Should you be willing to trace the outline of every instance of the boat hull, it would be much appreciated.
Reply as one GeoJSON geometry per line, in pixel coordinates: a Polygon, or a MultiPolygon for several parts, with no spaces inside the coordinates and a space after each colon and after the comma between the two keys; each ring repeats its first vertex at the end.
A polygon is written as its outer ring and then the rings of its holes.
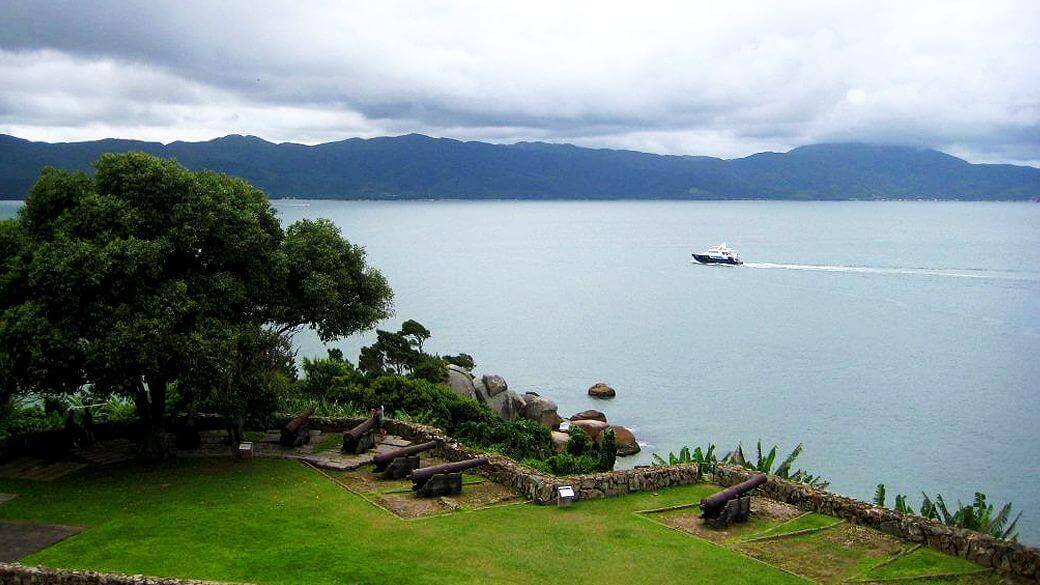
{"type": "Polygon", "coordinates": [[[701,254],[692,254],[693,258],[698,262],[702,264],[714,264],[737,265],[743,264],[739,259],[719,258],[701,254]]]}

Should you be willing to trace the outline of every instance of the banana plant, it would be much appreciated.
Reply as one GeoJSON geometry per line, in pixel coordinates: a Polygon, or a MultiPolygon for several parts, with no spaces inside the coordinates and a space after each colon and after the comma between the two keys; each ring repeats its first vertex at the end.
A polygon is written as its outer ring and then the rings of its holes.
{"type": "Polygon", "coordinates": [[[925,517],[939,521],[946,525],[978,531],[997,538],[1016,541],[1018,534],[1016,528],[1021,515],[1021,511],[1009,525],[1010,516],[1012,512],[1012,503],[1007,503],[994,515],[994,506],[987,503],[985,494],[976,491],[973,502],[966,505],[958,501],[955,511],[951,513],[941,494],[937,494],[934,500],[922,491],[923,501],[920,514],[925,517]]]}
{"type": "Polygon", "coordinates": [[[743,453],[742,445],[738,444],[737,448],[722,459],[724,463],[732,464],[763,473],[773,474],[783,479],[807,484],[820,489],[825,489],[830,483],[818,475],[813,474],[801,469],[791,472],[792,466],[804,449],[803,444],[799,443],[774,471],[773,467],[778,454],[778,446],[774,445],[768,452],[763,453],[761,441],[757,441],[756,462],[750,462],[743,453]]]}
{"type": "Polygon", "coordinates": [[[714,474],[718,461],[715,451],[716,447],[714,444],[710,444],[705,451],[701,447],[697,447],[691,452],[689,448],[685,446],[680,450],[678,454],[669,452],[667,460],[656,454],[652,454],[652,465],[658,466],[665,465],[697,464],[697,482],[701,481],[705,472],[714,474]]]}

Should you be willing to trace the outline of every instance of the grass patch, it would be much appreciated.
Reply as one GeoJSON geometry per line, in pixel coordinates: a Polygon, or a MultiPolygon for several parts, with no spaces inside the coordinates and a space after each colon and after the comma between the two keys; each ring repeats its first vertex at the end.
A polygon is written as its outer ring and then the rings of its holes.
{"type": "Polygon", "coordinates": [[[634,511],[696,501],[715,490],[712,486],[695,485],[587,502],[564,508],[526,504],[465,511],[414,521],[402,521],[299,463],[281,460],[184,459],[162,466],[127,464],[46,483],[0,481],[0,491],[21,493],[21,497],[0,506],[0,517],[89,526],[89,530],[22,560],[29,564],[152,575],[272,584],[325,583],[536,583],[568,581],[607,583],[799,583],[797,578],[731,551],[642,520],[634,511]]]}
{"type": "MultiPolygon", "coordinates": [[[[968,561],[942,553],[934,549],[926,547],[922,547],[889,563],[868,572],[861,578],[868,581],[902,579],[930,575],[963,575],[967,583],[998,583],[1002,582],[999,576],[991,573],[977,574],[981,567],[968,561]]],[[[956,582],[947,578],[932,580],[945,583],[956,582]]],[[[928,582],[914,579],[914,583],[928,582]]]]}
{"type": "Polygon", "coordinates": [[[797,532],[807,530],[817,530],[827,528],[832,526],[839,521],[832,517],[815,513],[806,513],[780,524],[777,524],[761,532],[751,535],[748,539],[767,537],[773,537],[797,532]]]}
{"type": "Polygon", "coordinates": [[[822,583],[840,583],[868,569],[884,559],[898,553],[901,549],[901,543],[877,532],[850,524],[842,524],[824,531],[782,539],[741,543],[736,547],[751,556],[822,583]]]}

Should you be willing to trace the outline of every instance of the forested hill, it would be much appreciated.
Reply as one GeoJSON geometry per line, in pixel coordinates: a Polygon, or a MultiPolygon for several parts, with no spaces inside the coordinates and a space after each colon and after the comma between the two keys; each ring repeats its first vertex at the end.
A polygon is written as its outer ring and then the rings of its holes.
{"type": "Polygon", "coordinates": [[[44,166],[88,170],[101,153],[137,150],[177,159],[191,169],[210,169],[241,176],[276,197],[362,199],[454,198],[589,199],[630,198],[663,199],[724,199],[741,198],[810,200],[920,198],[987,200],[1024,200],[1040,197],[1040,169],[1022,166],[973,164],[935,150],[861,144],[820,144],[797,148],[786,153],[763,153],[731,160],[692,156],[665,156],[630,151],[582,148],[570,145],[540,143],[494,144],[411,135],[368,139],[351,139],[311,146],[290,143],[274,144],[256,137],[233,135],[205,142],[158,143],[116,139],[71,143],[41,143],[0,134],[0,199],[22,199],[44,166]]]}

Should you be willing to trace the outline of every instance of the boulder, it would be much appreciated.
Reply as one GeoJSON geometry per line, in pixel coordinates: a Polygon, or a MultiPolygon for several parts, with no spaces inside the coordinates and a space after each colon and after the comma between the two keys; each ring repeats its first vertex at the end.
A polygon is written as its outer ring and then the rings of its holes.
{"type": "Polygon", "coordinates": [[[631,430],[623,426],[617,425],[611,425],[610,428],[614,430],[615,434],[617,449],[617,455],[622,456],[629,456],[638,453],[640,450],[638,443],[631,430]]]}
{"type": "Polygon", "coordinates": [[[555,452],[560,453],[565,452],[569,441],[569,434],[559,431],[551,431],[551,436],[555,452]]]}
{"type": "Polygon", "coordinates": [[[526,409],[526,401],[513,391],[506,390],[488,398],[487,405],[490,408],[505,420],[510,421],[523,417],[526,409]]]}
{"type": "Polygon", "coordinates": [[[462,367],[452,364],[448,364],[447,369],[448,375],[447,386],[452,389],[455,393],[461,396],[482,402],[479,396],[471,375],[462,367]]]}
{"type": "Polygon", "coordinates": [[[588,389],[588,395],[597,398],[613,398],[616,394],[615,390],[603,382],[598,382],[588,389]]]}
{"type": "Polygon", "coordinates": [[[493,397],[507,390],[508,388],[506,381],[501,376],[490,374],[485,374],[482,378],[483,385],[486,389],[486,395],[488,398],[493,397]]]}
{"type": "Polygon", "coordinates": [[[569,418],[571,421],[586,420],[597,420],[606,423],[607,421],[606,415],[602,412],[594,409],[590,409],[578,413],[569,418]]]}
{"type": "Polygon", "coordinates": [[[558,414],[557,405],[551,400],[541,397],[536,393],[532,392],[528,392],[523,395],[523,399],[525,403],[524,414],[525,418],[538,422],[547,426],[551,429],[558,429],[563,420],[558,414]]]}
{"type": "Polygon", "coordinates": [[[488,394],[487,388],[484,383],[483,378],[473,378],[473,384],[475,391],[477,401],[483,404],[487,404],[488,394]]]}
{"type": "Polygon", "coordinates": [[[603,431],[610,427],[606,422],[595,420],[577,420],[570,423],[570,428],[581,428],[593,441],[598,442],[603,431]]]}

